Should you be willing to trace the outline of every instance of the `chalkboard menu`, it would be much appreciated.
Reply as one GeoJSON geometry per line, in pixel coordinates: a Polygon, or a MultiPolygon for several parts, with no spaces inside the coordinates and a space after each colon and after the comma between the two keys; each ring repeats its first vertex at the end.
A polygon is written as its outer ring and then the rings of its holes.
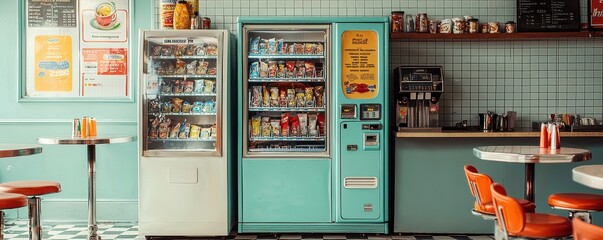
{"type": "Polygon", "coordinates": [[[33,0],[29,0],[27,12],[28,12],[28,27],[76,27],[77,1],[73,0],[53,1],[33,0]]]}
{"type": "Polygon", "coordinates": [[[573,31],[580,31],[580,9],[578,0],[517,0],[517,30],[520,32],[550,32],[573,31]]]}

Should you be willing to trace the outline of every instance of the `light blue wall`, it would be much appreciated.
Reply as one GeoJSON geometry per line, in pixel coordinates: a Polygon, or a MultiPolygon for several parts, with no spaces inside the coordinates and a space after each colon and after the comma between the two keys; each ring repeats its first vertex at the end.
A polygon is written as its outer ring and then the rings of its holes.
{"type": "MultiPolygon", "coordinates": [[[[125,102],[84,102],[76,100],[65,102],[18,102],[19,62],[19,18],[23,18],[18,5],[21,0],[8,0],[1,3],[0,14],[1,30],[3,36],[0,41],[0,83],[0,143],[22,143],[35,144],[38,136],[70,136],[71,119],[86,115],[98,118],[98,134],[107,134],[136,135],[136,100],[125,102]]],[[[44,196],[43,205],[43,220],[70,220],[85,221],[87,217],[87,171],[85,146],[67,146],[45,145],[42,154],[25,157],[1,159],[0,164],[0,182],[37,179],[59,181],[62,185],[62,193],[44,196]]],[[[98,220],[103,221],[137,221],[137,141],[129,143],[112,145],[97,145],[97,184],[98,220]]],[[[137,66],[138,28],[151,28],[151,1],[138,1],[132,1],[134,8],[130,12],[132,19],[129,54],[130,58],[130,75],[133,100],[137,94],[137,66]]],[[[26,208],[18,212],[20,218],[27,218],[26,208]]],[[[14,217],[17,212],[13,212],[8,215],[14,217]]]]}

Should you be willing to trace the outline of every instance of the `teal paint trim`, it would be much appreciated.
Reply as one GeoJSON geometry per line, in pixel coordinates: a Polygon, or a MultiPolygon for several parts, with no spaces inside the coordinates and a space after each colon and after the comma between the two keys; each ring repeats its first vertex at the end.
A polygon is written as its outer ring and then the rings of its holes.
{"type": "Polygon", "coordinates": [[[280,223],[279,224],[273,223],[268,224],[250,223],[239,223],[238,228],[240,233],[248,233],[267,232],[274,233],[297,232],[333,233],[388,233],[388,227],[387,223],[373,224],[337,223],[323,223],[325,224],[311,223],[288,224],[280,223]]]}
{"type": "Polygon", "coordinates": [[[374,23],[388,22],[388,17],[238,17],[239,30],[242,30],[240,23],[247,24],[263,24],[261,23],[270,24],[321,24],[344,23],[361,23],[376,22],[374,23]]]}
{"type": "MultiPolygon", "coordinates": [[[[332,107],[334,110],[334,117],[331,121],[331,126],[335,126],[333,130],[334,136],[340,136],[341,132],[339,128],[341,122],[348,122],[339,118],[340,104],[349,103],[357,104],[358,109],[360,103],[364,103],[364,100],[354,100],[348,99],[343,95],[341,85],[341,50],[341,45],[340,38],[344,31],[349,30],[371,30],[376,32],[379,37],[379,54],[378,58],[380,85],[380,89],[377,95],[374,99],[369,99],[371,103],[382,103],[382,116],[380,122],[385,130],[381,131],[383,150],[382,150],[384,161],[380,167],[380,171],[378,184],[380,193],[382,196],[380,203],[382,205],[378,220],[387,223],[389,220],[389,196],[387,192],[389,189],[389,176],[388,171],[389,153],[388,141],[390,137],[388,129],[389,121],[388,116],[389,102],[388,98],[389,90],[389,66],[387,60],[389,58],[388,51],[389,34],[387,34],[389,27],[387,18],[383,18],[379,24],[361,21],[363,22],[352,24],[334,24],[333,33],[333,62],[332,66],[333,72],[333,79],[331,96],[335,96],[332,107]]],[[[333,159],[333,177],[334,189],[342,189],[338,184],[342,184],[343,179],[340,172],[341,166],[340,157],[341,146],[334,144],[333,159]]],[[[335,191],[334,213],[335,218],[337,222],[348,222],[355,221],[362,222],[362,220],[351,220],[342,218],[341,191],[335,191]]],[[[355,120],[351,119],[351,121],[358,121],[359,117],[355,120]]],[[[363,222],[370,222],[368,219],[363,222]]]]}
{"type": "MultiPolygon", "coordinates": [[[[237,45],[237,78],[237,111],[238,114],[237,119],[237,127],[243,129],[243,100],[241,96],[243,96],[243,71],[242,67],[243,61],[243,49],[243,25],[240,21],[237,25],[238,30],[237,45]]],[[[243,184],[242,180],[243,172],[242,166],[243,162],[242,155],[243,157],[243,138],[242,134],[237,135],[237,173],[238,177],[237,182],[237,200],[237,207],[238,221],[241,222],[243,218],[243,195],[242,188],[243,184]]]]}
{"type": "Polygon", "coordinates": [[[332,201],[331,190],[331,164],[330,159],[303,159],[299,158],[291,159],[276,158],[270,159],[244,158],[241,167],[243,173],[240,177],[242,182],[241,189],[243,196],[241,203],[243,205],[241,222],[248,223],[327,223],[331,222],[331,205],[332,201]]]}
{"type": "Polygon", "coordinates": [[[226,76],[227,76],[228,85],[227,92],[228,104],[226,108],[225,114],[228,120],[227,125],[228,131],[227,140],[227,146],[225,146],[225,151],[227,151],[227,202],[227,233],[236,225],[237,214],[235,210],[237,202],[237,176],[236,172],[237,160],[237,139],[238,132],[236,111],[232,111],[236,108],[237,82],[237,76],[233,70],[236,66],[236,38],[229,32],[227,32],[225,41],[228,40],[229,48],[228,63],[226,76]]]}
{"type": "Polygon", "coordinates": [[[18,78],[17,90],[18,92],[16,101],[18,102],[22,100],[26,93],[26,88],[24,83],[25,79],[26,52],[25,49],[26,42],[25,34],[25,9],[26,1],[18,1],[17,17],[19,41],[18,42],[19,46],[18,47],[18,68],[17,66],[18,72],[17,74],[18,78]]]}

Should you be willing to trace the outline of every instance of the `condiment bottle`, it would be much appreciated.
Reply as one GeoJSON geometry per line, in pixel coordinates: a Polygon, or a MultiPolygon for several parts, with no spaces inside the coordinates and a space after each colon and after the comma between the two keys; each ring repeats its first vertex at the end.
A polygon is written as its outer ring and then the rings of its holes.
{"type": "Polygon", "coordinates": [[[551,139],[550,148],[552,150],[559,149],[560,147],[560,143],[559,132],[557,127],[558,126],[553,124],[552,129],[551,139]]]}
{"type": "Polygon", "coordinates": [[[541,125],[540,134],[540,142],[539,147],[542,148],[547,148],[549,147],[548,134],[547,125],[546,123],[542,123],[541,125]]]}
{"type": "Polygon", "coordinates": [[[188,6],[187,1],[183,0],[181,0],[177,2],[174,12],[174,19],[173,21],[174,29],[190,29],[190,15],[188,11],[188,6]]]}

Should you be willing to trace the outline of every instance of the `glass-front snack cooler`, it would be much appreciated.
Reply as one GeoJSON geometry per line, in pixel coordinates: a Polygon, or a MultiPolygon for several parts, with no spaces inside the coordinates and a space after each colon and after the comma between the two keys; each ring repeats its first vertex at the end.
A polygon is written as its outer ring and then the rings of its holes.
{"type": "Polygon", "coordinates": [[[140,84],[139,111],[139,233],[145,236],[205,236],[228,235],[233,221],[231,208],[233,203],[231,181],[232,173],[229,135],[231,130],[229,123],[230,115],[228,110],[230,90],[228,85],[229,73],[228,57],[229,51],[229,33],[224,30],[187,30],[183,31],[165,30],[143,30],[140,34],[139,80],[140,84]]]}
{"type": "Polygon", "coordinates": [[[387,233],[387,133],[383,130],[387,120],[381,116],[381,109],[387,109],[387,37],[388,20],[384,18],[296,18],[238,17],[239,124],[238,195],[238,233],[261,232],[342,232],[387,233]]]}
{"type": "Polygon", "coordinates": [[[248,156],[289,156],[293,155],[304,156],[328,156],[327,115],[329,96],[328,59],[329,55],[324,52],[327,44],[329,26],[307,26],[302,30],[268,30],[264,29],[250,30],[246,35],[250,39],[249,48],[245,50],[245,65],[249,67],[244,69],[245,90],[242,97],[247,100],[244,112],[244,118],[250,123],[244,127],[244,147],[248,156]]]}

